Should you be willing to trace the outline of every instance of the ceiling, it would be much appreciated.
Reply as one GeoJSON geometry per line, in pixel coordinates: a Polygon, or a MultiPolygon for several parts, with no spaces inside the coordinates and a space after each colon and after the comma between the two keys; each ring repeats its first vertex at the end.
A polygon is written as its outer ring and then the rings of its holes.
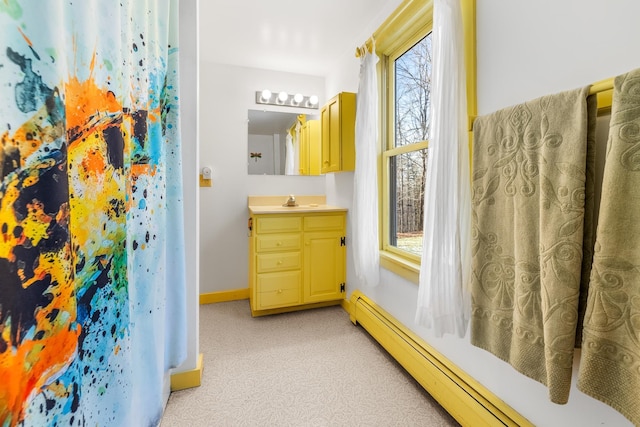
{"type": "Polygon", "coordinates": [[[368,36],[399,4],[399,0],[204,0],[199,3],[200,61],[210,62],[320,76],[327,76],[335,62],[348,53],[353,54],[357,45],[363,43],[368,36]]]}

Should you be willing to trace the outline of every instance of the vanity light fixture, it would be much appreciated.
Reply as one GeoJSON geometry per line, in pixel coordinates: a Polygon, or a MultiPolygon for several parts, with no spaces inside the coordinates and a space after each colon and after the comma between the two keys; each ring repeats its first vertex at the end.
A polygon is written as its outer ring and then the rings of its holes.
{"type": "Polygon", "coordinates": [[[260,93],[260,98],[265,101],[265,102],[270,100],[272,95],[271,90],[270,92],[267,88],[260,93]]]}
{"type": "Polygon", "coordinates": [[[318,108],[319,99],[317,95],[306,96],[299,93],[293,94],[289,94],[283,91],[275,93],[267,89],[256,92],[256,104],[261,104],[281,106],[285,106],[305,108],[314,109],[318,108]]]}

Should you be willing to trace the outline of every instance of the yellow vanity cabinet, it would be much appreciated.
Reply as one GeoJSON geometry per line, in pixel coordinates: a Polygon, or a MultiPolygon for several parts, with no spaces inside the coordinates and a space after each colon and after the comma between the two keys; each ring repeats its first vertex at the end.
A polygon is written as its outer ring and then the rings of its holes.
{"type": "Polygon", "coordinates": [[[356,106],[356,94],[349,92],[342,92],[329,100],[321,109],[321,173],[348,171],[353,171],[355,168],[355,128],[356,106]]]}
{"type": "Polygon", "coordinates": [[[346,247],[345,242],[346,220],[346,211],[325,212],[253,214],[250,219],[249,258],[249,278],[251,311],[253,316],[283,312],[334,304],[339,304],[344,298],[346,274],[346,247]]]}
{"type": "Polygon", "coordinates": [[[299,175],[320,175],[320,159],[321,145],[320,134],[320,120],[308,120],[303,124],[301,128],[299,170],[299,175]]]}

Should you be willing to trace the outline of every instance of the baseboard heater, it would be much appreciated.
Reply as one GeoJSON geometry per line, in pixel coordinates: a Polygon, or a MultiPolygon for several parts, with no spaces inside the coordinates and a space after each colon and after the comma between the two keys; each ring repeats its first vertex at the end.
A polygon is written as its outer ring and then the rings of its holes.
{"type": "Polygon", "coordinates": [[[348,308],[352,322],[361,326],[411,375],[463,426],[534,426],[531,423],[429,345],[359,291],[355,291],[351,296],[348,308]]]}

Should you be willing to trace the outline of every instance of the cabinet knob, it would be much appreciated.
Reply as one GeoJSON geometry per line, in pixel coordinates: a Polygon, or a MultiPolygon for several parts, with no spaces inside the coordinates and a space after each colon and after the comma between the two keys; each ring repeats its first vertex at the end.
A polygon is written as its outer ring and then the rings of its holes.
{"type": "Polygon", "coordinates": [[[278,260],[277,264],[280,265],[284,262],[282,260],[278,260]]]}
{"type": "Polygon", "coordinates": [[[282,293],[282,289],[278,289],[277,293],[280,294],[282,293]]]}
{"type": "Polygon", "coordinates": [[[278,246],[281,246],[282,244],[283,243],[279,241],[275,244],[278,246]]]}

